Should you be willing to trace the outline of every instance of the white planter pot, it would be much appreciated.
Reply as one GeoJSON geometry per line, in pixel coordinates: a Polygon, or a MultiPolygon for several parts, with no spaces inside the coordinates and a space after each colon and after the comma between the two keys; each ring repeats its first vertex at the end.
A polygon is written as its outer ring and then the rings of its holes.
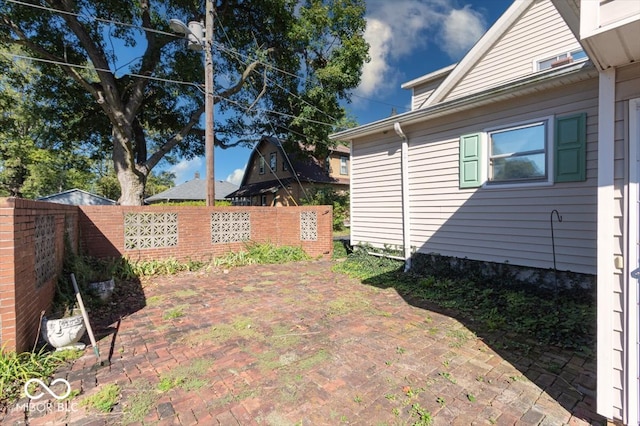
{"type": "Polygon", "coordinates": [[[58,350],[71,349],[84,349],[85,344],[76,344],[84,334],[86,330],[86,326],[82,315],[74,315],[74,316],[57,319],[50,319],[43,316],[41,330],[43,338],[52,346],[58,350]]]}

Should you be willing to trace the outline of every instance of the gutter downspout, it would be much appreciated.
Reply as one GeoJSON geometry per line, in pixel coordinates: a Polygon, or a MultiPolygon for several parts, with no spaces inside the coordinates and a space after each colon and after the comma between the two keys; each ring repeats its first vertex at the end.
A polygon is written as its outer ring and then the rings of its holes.
{"type": "Polygon", "coordinates": [[[410,238],[411,236],[409,206],[410,208],[408,173],[408,140],[401,127],[400,122],[394,122],[394,129],[397,135],[402,139],[401,154],[401,177],[402,199],[403,246],[404,250],[405,272],[409,271],[411,267],[411,253],[410,238]]]}

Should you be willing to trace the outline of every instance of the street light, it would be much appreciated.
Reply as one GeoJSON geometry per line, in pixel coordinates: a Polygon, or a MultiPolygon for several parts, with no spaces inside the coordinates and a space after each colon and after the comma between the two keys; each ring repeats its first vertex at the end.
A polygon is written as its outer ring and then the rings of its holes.
{"type": "Polygon", "coordinates": [[[206,6],[205,25],[206,33],[203,38],[203,23],[196,21],[190,21],[188,26],[178,19],[171,19],[169,24],[171,29],[176,32],[187,36],[188,44],[188,48],[192,50],[200,51],[204,50],[205,59],[204,63],[205,75],[205,151],[206,173],[206,206],[215,206],[214,154],[214,108],[213,85],[213,68],[212,51],[213,29],[213,0],[206,0],[206,6]]]}

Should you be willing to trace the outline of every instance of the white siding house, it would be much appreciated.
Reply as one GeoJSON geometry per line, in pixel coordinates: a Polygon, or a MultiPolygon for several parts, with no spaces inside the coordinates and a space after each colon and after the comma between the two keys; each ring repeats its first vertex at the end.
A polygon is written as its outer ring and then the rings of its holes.
{"type": "Polygon", "coordinates": [[[412,111],[331,135],[333,139],[352,142],[351,243],[383,248],[389,245],[401,247],[406,268],[410,268],[412,252],[425,253],[546,270],[553,267],[550,223],[556,213],[564,219],[554,227],[557,270],[597,276],[598,308],[597,359],[597,409],[605,418],[638,426],[640,328],[638,276],[640,265],[640,43],[640,9],[624,10],[625,0],[517,0],[459,63],[403,84],[412,91],[412,111]],[[600,24],[593,22],[593,7],[607,7],[600,24]]]}

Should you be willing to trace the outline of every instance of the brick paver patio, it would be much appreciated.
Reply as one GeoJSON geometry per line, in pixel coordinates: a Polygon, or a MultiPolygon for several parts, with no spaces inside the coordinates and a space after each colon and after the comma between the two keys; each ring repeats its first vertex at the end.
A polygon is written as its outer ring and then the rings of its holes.
{"type": "Polygon", "coordinates": [[[76,393],[66,403],[31,401],[31,412],[23,412],[29,401],[22,400],[1,419],[3,424],[57,425],[149,424],[164,425],[336,425],[340,424],[379,425],[429,424],[440,425],[494,424],[499,425],[583,425],[604,423],[595,413],[595,364],[569,352],[543,347],[527,357],[489,346],[457,319],[409,304],[392,289],[379,289],[331,271],[332,261],[315,261],[278,265],[241,267],[224,272],[190,273],[154,279],[144,286],[146,306],[111,325],[111,332],[99,341],[103,365],[99,365],[91,348],[68,369],[57,375],[67,379],[76,393]],[[109,383],[120,385],[119,403],[107,414],[81,404],[109,383]]]}

